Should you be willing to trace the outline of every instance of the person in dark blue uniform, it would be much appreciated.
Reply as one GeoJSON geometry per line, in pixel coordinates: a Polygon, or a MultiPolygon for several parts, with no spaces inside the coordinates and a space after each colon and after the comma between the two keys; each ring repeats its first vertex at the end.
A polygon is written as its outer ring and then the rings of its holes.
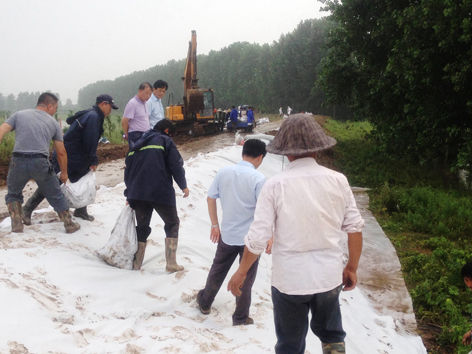
{"type": "Polygon", "coordinates": [[[232,125],[232,130],[236,131],[237,127],[238,117],[238,110],[234,107],[236,106],[232,106],[232,109],[230,113],[230,118],[232,125]]]}
{"type": "Polygon", "coordinates": [[[139,270],[143,262],[147,239],[151,232],[150,223],[153,211],[157,212],[164,222],[164,228],[166,236],[165,243],[166,271],[171,273],[185,269],[176,263],[176,253],[178,242],[178,233],[180,221],[177,213],[175,191],[173,185],[173,179],[184,193],[183,198],[188,197],[189,193],[186,180],[183,160],[171,136],[174,132],[174,126],[170,120],[164,119],[156,123],[153,129],[143,134],[141,138],[132,147],[125,160],[126,165],[124,178],[126,186],[125,195],[130,206],[136,213],[138,248],[133,261],[133,270],[139,270]]]}

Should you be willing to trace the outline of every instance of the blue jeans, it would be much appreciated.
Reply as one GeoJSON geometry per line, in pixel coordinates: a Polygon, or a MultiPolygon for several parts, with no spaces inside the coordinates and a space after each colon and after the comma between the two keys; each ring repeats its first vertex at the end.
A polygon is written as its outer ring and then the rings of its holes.
{"type": "Polygon", "coordinates": [[[289,295],[282,293],[272,286],[271,290],[274,309],[274,319],[277,338],[277,342],[275,348],[276,353],[305,353],[305,340],[308,330],[308,314],[311,309],[312,317],[310,326],[314,334],[320,339],[322,343],[336,343],[343,342],[346,335],[343,329],[341,314],[339,303],[339,294],[342,288],[341,285],[332,290],[322,293],[307,295],[289,295]]]}
{"type": "Polygon", "coordinates": [[[57,177],[48,158],[12,157],[10,162],[7,180],[8,193],[5,197],[6,204],[17,201],[23,204],[23,189],[29,180],[32,179],[36,182],[42,195],[46,197],[49,203],[54,209],[58,213],[69,209],[69,205],[60,188],[59,180],[57,177]]]}

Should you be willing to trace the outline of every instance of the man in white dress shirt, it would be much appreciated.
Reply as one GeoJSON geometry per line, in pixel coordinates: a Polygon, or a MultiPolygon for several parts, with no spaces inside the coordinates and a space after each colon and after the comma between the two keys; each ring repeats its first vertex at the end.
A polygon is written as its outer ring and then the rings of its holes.
{"type": "Polygon", "coordinates": [[[146,103],[149,114],[150,127],[153,128],[157,122],[165,118],[165,113],[164,108],[162,104],[162,100],[168,88],[168,83],[162,80],[157,80],[153,86],[153,92],[150,98],[146,103]]]}
{"type": "Polygon", "coordinates": [[[272,299],[274,307],[274,319],[277,338],[275,353],[305,353],[305,338],[308,331],[308,312],[312,314],[310,325],[312,331],[321,340],[324,354],[345,353],[344,333],[339,302],[340,291],[354,290],[357,282],[356,272],[362,249],[362,228],[364,224],[346,177],[342,174],[318,165],[315,159],[317,152],[335,146],[336,140],[326,135],[320,125],[309,114],[296,114],[284,121],[274,139],[267,147],[267,152],[287,156],[290,163],[285,170],[268,180],[262,189],[257,203],[254,220],[245,239],[245,248],[243,258],[238,269],[229,282],[228,289],[235,295],[239,295],[248,269],[264,250],[274,231],[273,244],[272,299]],[[347,233],[349,256],[347,263],[343,265],[343,250],[341,245],[347,233]]]}

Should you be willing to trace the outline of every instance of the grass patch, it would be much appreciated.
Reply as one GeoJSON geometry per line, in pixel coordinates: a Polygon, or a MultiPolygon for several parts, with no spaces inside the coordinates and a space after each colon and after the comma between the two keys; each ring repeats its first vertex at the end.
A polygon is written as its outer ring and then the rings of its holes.
{"type": "Polygon", "coordinates": [[[372,128],[367,122],[339,122],[328,119],[324,126],[338,142],[333,151],[335,168],[344,173],[352,185],[372,188],[369,193],[371,210],[396,249],[402,266],[403,275],[413,301],[416,317],[419,323],[439,330],[434,336],[436,342],[428,353],[469,353],[471,347],[461,345],[462,335],[470,329],[470,319],[472,294],[463,282],[460,273],[462,266],[472,259],[472,244],[469,239],[472,232],[472,200],[470,191],[465,189],[450,172],[448,168],[434,161],[422,166],[407,158],[401,159],[393,159],[380,149],[370,135],[372,128]]]}

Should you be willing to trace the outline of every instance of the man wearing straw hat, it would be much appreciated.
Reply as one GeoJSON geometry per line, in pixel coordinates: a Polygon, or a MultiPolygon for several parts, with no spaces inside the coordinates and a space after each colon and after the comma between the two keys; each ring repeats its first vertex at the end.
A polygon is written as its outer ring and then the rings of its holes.
{"type": "Polygon", "coordinates": [[[339,292],[355,289],[357,281],[356,273],[362,248],[362,228],[364,224],[346,177],[339,173],[318,165],[315,159],[317,152],[330,148],[336,144],[336,140],[326,135],[320,125],[309,114],[295,114],[284,122],[274,139],[267,147],[268,152],[286,156],[290,162],[286,169],[272,178],[264,185],[257,203],[254,220],[245,239],[245,250],[240,266],[229,282],[228,290],[238,296],[249,268],[264,250],[274,231],[272,251],[273,256],[272,295],[277,342],[275,346],[275,353],[305,353],[305,338],[308,331],[308,312],[312,314],[310,325],[312,331],[321,340],[324,354],[345,353],[344,333],[339,303],[339,292]],[[341,244],[347,232],[349,256],[347,263],[343,265],[343,250],[341,244]]]}

